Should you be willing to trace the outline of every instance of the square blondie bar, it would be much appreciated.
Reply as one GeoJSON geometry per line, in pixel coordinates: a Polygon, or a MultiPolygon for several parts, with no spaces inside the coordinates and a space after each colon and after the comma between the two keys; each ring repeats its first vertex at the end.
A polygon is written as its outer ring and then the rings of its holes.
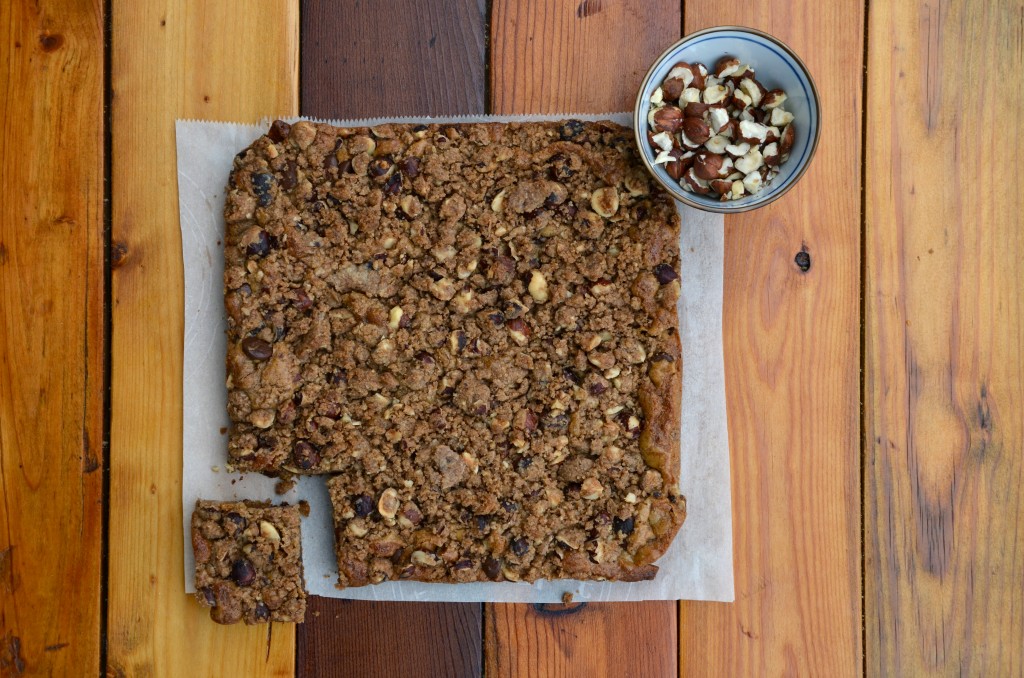
{"type": "Polygon", "coordinates": [[[196,597],[201,604],[211,607],[210,617],[218,623],[229,624],[241,621],[251,624],[273,621],[300,622],[304,620],[306,602],[301,555],[300,512],[298,507],[250,501],[222,502],[199,500],[192,515],[192,543],[196,561],[196,597]]]}

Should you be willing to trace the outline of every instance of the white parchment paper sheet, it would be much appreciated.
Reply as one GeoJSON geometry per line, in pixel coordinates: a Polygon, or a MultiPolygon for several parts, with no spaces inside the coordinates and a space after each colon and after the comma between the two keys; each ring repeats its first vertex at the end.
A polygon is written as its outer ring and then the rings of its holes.
{"type": "MultiPolygon", "coordinates": [[[[637,583],[560,581],[525,583],[434,584],[405,581],[338,590],[330,503],[323,478],[301,477],[296,488],[275,501],[308,501],[312,512],[302,525],[303,558],[309,594],[339,598],[383,600],[468,602],[557,602],[567,590],[581,601],[696,600],[730,601],[734,600],[730,480],[721,325],[724,244],[722,216],[696,211],[677,203],[682,219],[680,246],[682,292],[679,307],[683,356],[682,430],[680,487],[687,500],[688,516],[672,546],[657,563],[661,567],[655,580],[637,583]]],[[[223,305],[223,221],[224,191],[234,155],[264,133],[267,126],[178,120],[176,124],[179,197],[185,285],[183,508],[185,590],[194,592],[194,563],[188,522],[197,498],[226,500],[274,498],[274,480],[255,474],[226,473],[227,426],[225,373],[226,321],[223,305]]],[[[369,125],[395,120],[413,123],[580,119],[607,119],[630,126],[629,113],[600,115],[494,116],[330,121],[340,126],[369,125]]]]}

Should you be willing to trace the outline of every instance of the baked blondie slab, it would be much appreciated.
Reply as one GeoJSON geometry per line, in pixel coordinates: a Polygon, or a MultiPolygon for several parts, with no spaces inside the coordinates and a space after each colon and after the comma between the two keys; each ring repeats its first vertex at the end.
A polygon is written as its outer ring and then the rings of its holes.
{"type": "Polygon", "coordinates": [[[402,578],[435,581],[649,578],[686,514],[677,486],[681,365],[677,319],[679,222],[672,200],[648,177],[636,155],[630,130],[607,122],[384,125],[371,129],[279,122],[235,159],[226,207],[225,298],[228,317],[229,455],[235,468],[273,474],[330,473],[341,587],[402,578]]]}

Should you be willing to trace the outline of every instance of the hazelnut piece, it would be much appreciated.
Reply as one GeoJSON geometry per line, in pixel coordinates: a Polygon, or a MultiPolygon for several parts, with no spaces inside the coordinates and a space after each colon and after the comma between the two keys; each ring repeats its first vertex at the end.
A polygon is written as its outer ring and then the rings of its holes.
{"type": "Polygon", "coordinates": [[[382,494],[378,502],[378,511],[384,518],[393,519],[400,507],[400,502],[397,490],[388,487],[382,494]]]}

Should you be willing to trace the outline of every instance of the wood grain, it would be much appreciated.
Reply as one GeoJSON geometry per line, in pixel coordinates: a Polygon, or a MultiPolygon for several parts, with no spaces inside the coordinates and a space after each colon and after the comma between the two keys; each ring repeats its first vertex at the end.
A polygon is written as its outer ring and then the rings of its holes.
{"type": "Polygon", "coordinates": [[[393,678],[397,676],[443,676],[453,678],[481,676],[481,604],[397,603],[343,600],[311,597],[308,621],[298,638],[296,675],[338,678],[393,678]]]}
{"type": "MultiPolygon", "coordinates": [[[[388,3],[386,11],[380,3],[363,1],[348,5],[319,0],[303,0],[301,114],[325,118],[351,118],[388,115],[478,114],[484,112],[484,77],[485,3],[471,0],[388,3]]],[[[378,603],[315,598],[311,608],[320,615],[297,632],[297,674],[302,676],[335,675],[400,675],[419,672],[423,675],[478,676],[481,669],[482,606],[411,603],[378,603]],[[365,652],[368,645],[381,651],[365,652]]]]}
{"type": "Polygon", "coordinates": [[[1024,61],[1024,5],[1020,1],[985,5],[959,1],[871,5],[867,97],[865,447],[866,634],[868,675],[923,675],[1024,676],[1024,443],[1024,198],[1019,187],[1004,182],[1024,171],[1020,153],[1024,123],[1024,87],[1019,78],[1003,78],[992,65],[1024,61]]]}
{"type": "Polygon", "coordinates": [[[359,0],[353,3],[339,3],[328,0],[302,0],[302,79],[301,108],[303,114],[329,118],[413,115],[447,115],[484,112],[485,101],[485,0],[406,0],[398,2],[359,0]]]}
{"type": "Polygon", "coordinates": [[[591,678],[615,678],[625,676],[660,678],[678,675],[677,658],[676,610],[673,603],[575,603],[567,606],[557,605],[492,604],[486,607],[486,674],[487,678],[529,676],[538,678],[584,676],[591,678]]]}
{"type": "Polygon", "coordinates": [[[104,324],[103,195],[103,3],[13,0],[0,5],[0,184],[3,188],[0,211],[0,675],[85,675],[97,672],[100,664],[100,601],[102,544],[103,386],[104,324]]]}
{"type": "Polygon", "coordinates": [[[661,0],[656,2],[597,0],[560,0],[543,3],[523,3],[512,0],[494,0],[491,12],[491,104],[493,113],[551,113],[631,111],[642,79],[654,59],[681,36],[680,3],[661,0]]]}
{"type": "Polygon", "coordinates": [[[830,4],[828,13],[809,0],[770,4],[745,0],[727,5],[707,0],[686,2],[686,32],[715,25],[738,24],[759,28],[781,38],[803,58],[817,83],[823,116],[821,141],[808,173],[792,191],[772,205],[743,215],[727,216],[723,331],[731,454],[736,598],[735,604],[681,603],[681,668],[684,675],[794,675],[851,676],[862,672],[859,405],[860,194],[863,3],[847,0],[830,4]],[[793,261],[799,251],[807,250],[812,265],[805,274],[793,261]]]}
{"type": "Polygon", "coordinates": [[[174,119],[180,117],[254,121],[263,116],[297,114],[298,50],[298,3],[278,0],[249,1],[241,13],[235,4],[200,0],[162,3],[122,2],[113,3],[112,50],[112,367],[108,667],[112,675],[292,675],[294,659],[294,626],[278,624],[272,627],[216,626],[202,607],[184,593],[181,519],[183,280],[175,166],[174,119]]]}
{"type": "MultiPolygon", "coordinates": [[[[491,9],[491,105],[493,114],[631,111],[638,87],[651,62],[669,45],[680,38],[680,3],[613,2],[594,0],[529,3],[495,0],[491,9]]],[[[563,615],[541,614],[530,605],[486,605],[485,658],[487,676],[533,675],[657,676],[676,675],[677,632],[675,604],[671,602],[592,604],[577,613],[563,615]]]]}

